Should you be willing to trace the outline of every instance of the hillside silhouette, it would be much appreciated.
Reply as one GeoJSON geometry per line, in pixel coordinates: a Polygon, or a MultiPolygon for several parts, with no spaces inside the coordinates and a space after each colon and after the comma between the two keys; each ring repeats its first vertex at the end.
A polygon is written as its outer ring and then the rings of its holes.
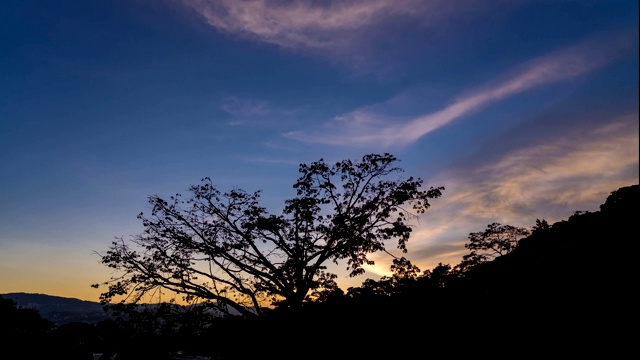
{"type": "MultiPolygon", "coordinates": [[[[339,289],[323,294],[296,311],[273,310],[261,317],[253,318],[208,316],[198,311],[174,312],[167,308],[162,312],[131,313],[95,324],[72,323],[49,330],[43,322],[33,321],[34,312],[28,312],[41,342],[47,331],[51,336],[95,334],[95,340],[81,342],[68,340],[67,344],[92,344],[94,352],[120,353],[118,360],[129,358],[148,358],[155,351],[153,358],[178,358],[177,352],[202,355],[214,359],[253,359],[259,357],[286,359],[368,358],[375,359],[436,356],[489,356],[501,358],[602,356],[608,358],[617,358],[633,350],[636,313],[631,278],[631,245],[638,237],[638,210],[640,202],[640,184],[614,190],[596,212],[577,211],[567,219],[551,224],[539,220],[530,235],[520,240],[512,252],[460,272],[448,264],[443,264],[418,276],[408,276],[409,272],[401,272],[401,276],[374,281],[368,280],[359,288],[339,289]]],[[[3,338],[15,341],[29,332],[18,333],[4,325],[3,338]]],[[[13,307],[3,305],[3,313],[17,314],[18,304],[13,307]]]]}
{"type": "Polygon", "coordinates": [[[568,219],[534,230],[531,235],[523,239],[511,253],[471,269],[450,288],[451,292],[447,294],[448,308],[456,307],[459,312],[457,323],[460,329],[472,324],[493,329],[489,333],[479,336],[476,341],[491,340],[499,337],[506,341],[512,341],[510,347],[540,353],[551,351],[557,355],[574,356],[579,354],[593,356],[597,354],[608,357],[625,354],[634,342],[629,329],[636,320],[635,306],[632,302],[635,297],[630,283],[632,272],[632,244],[638,237],[638,225],[640,201],[640,186],[634,185],[614,190],[596,212],[578,211],[568,219]]]}
{"type": "Polygon", "coordinates": [[[84,322],[94,324],[110,318],[105,312],[102,305],[98,302],[89,301],[45,294],[25,293],[12,293],[0,294],[3,298],[12,300],[22,308],[35,310],[44,318],[52,322],[56,325],[61,325],[74,322],[84,322]]]}

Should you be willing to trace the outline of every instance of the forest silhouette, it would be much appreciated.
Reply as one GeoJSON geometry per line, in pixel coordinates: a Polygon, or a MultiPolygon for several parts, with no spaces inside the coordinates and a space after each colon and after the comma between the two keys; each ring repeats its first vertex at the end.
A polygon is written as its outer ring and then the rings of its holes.
{"type": "Polygon", "coordinates": [[[24,353],[19,358],[94,359],[92,354],[103,353],[103,359],[187,359],[189,355],[215,359],[368,359],[486,356],[501,358],[606,356],[613,359],[634,350],[636,317],[634,288],[630,280],[633,267],[631,245],[639,237],[637,228],[640,185],[631,185],[612,192],[596,212],[577,211],[567,219],[551,224],[535,218],[536,225],[504,254],[471,264],[442,264],[422,272],[405,259],[397,259],[392,268],[394,275],[377,280],[367,279],[358,287],[346,289],[335,288],[318,293],[300,308],[274,308],[257,317],[217,316],[203,308],[163,304],[153,307],[108,307],[114,318],[95,324],[71,323],[58,326],[40,317],[36,310],[19,308],[13,300],[0,298],[1,334],[5,351],[24,353]]]}

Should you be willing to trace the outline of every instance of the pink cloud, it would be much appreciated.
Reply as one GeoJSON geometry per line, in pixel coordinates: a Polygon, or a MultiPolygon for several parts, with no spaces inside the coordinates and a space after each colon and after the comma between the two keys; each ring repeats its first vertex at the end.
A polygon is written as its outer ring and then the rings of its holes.
{"type": "Polygon", "coordinates": [[[290,138],[305,142],[347,146],[380,146],[384,147],[408,145],[428,134],[456,120],[479,110],[496,102],[538,87],[574,78],[593,71],[614,61],[619,55],[621,50],[627,45],[626,38],[608,38],[604,39],[592,39],[533,60],[520,66],[511,72],[472,92],[462,96],[440,110],[401,122],[390,122],[364,110],[359,110],[340,116],[325,124],[324,128],[316,132],[293,131],[284,135],[290,138]]]}

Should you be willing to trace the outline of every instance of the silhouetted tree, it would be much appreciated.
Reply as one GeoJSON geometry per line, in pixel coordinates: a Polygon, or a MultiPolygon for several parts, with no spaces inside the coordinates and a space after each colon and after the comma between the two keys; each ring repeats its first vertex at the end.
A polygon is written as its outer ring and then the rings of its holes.
{"type": "Polygon", "coordinates": [[[379,280],[369,279],[363,281],[361,287],[348,287],[346,295],[351,304],[356,304],[365,315],[370,313],[366,308],[371,307],[390,306],[393,302],[397,302],[400,297],[405,297],[413,295],[417,287],[417,278],[421,270],[404,257],[394,259],[390,268],[392,272],[392,276],[382,276],[379,280]]]}
{"type": "Polygon", "coordinates": [[[396,282],[400,282],[402,280],[415,280],[418,276],[421,271],[418,267],[412,264],[409,260],[404,257],[399,258],[394,259],[390,268],[393,274],[392,277],[396,282]]]}
{"type": "Polygon", "coordinates": [[[464,255],[460,264],[456,265],[456,269],[463,272],[474,266],[491,261],[496,258],[507,254],[514,250],[518,245],[519,240],[531,234],[526,228],[516,227],[509,225],[502,225],[499,223],[495,222],[488,225],[486,231],[470,233],[468,237],[469,242],[464,245],[467,249],[471,250],[470,254],[464,255]]]}
{"type": "Polygon", "coordinates": [[[300,177],[293,186],[297,191],[297,196],[286,201],[282,213],[275,216],[259,205],[260,192],[248,193],[237,188],[222,194],[208,177],[201,184],[190,187],[191,197],[184,201],[179,194],[166,200],[154,195],[148,199],[153,208],[150,217],[140,215],[145,231],[127,242],[123,239],[113,242],[107,253],[101,256],[103,264],[120,271],[119,275],[102,284],[108,288],[100,297],[105,304],[125,294],[134,302],[153,291],[162,288],[184,295],[187,300],[200,299],[217,304],[224,311],[234,310],[245,315],[260,314],[267,301],[285,308],[299,308],[310,291],[331,286],[335,275],[325,272],[327,261],[345,261],[351,276],[363,274],[362,264],[374,264],[366,255],[385,250],[385,242],[397,239],[397,247],[404,252],[412,229],[407,221],[430,208],[429,200],[439,197],[444,187],[421,190],[423,180],[410,177],[404,180],[397,175],[403,170],[396,166],[397,158],[387,153],[365,155],[361,161],[342,160],[330,166],[323,160],[299,166],[300,177]]]}
{"type": "Polygon", "coordinates": [[[431,270],[427,270],[420,279],[422,284],[426,283],[430,288],[435,289],[442,289],[447,287],[451,280],[453,278],[457,277],[457,274],[452,268],[449,264],[438,263],[438,265],[431,270]]]}
{"type": "Polygon", "coordinates": [[[610,193],[604,204],[600,205],[600,208],[603,213],[618,213],[619,216],[626,217],[633,217],[638,215],[638,210],[640,207],[635,200],[638,198],[640,190],[640,186],[636,185],[632,185],[630,186],[622,187],[610,193]]]}
{"type": "Polygon", "coordinates": [[[38,311],[34,309],[19,307],[14,300],[0,296],[0,340],[2,343],[2,357],[10,357],[28,360],[41,358],[43,352],[52,351],[52,343],[50,338],[51,332],[55,327],[54,323],[41,317],[38,311]]]}
{"type": "MultiPolygon", "coordinates": [[[[394,258],[390,269],[392,272],[392,276],[388,279],[390,280],[391,294],[393,296],[406,296],[404,297],[415,295],[417,284],[417,279],[421,271],[417,266],[413,264],[406,257],[402,257],[398,258],[394,258]]],[[[380,280],[383,281],[388,277],[384,277],[380,280]]]]}
{"type": "Polygon", "coordinates": [[[56,325],[49,320],[43,319],[37,310],[29,308],[20,308],[14,300],[0,296],[0,317],[2,320],[2,324],[0,327],[1,335],[15,337],[31,337],[50,332],[56,325]]]}
{"type": "Polygon", "coordinates": [[[545,219],[539,220],[541,219],[536,219],[536,222],[532,229],[532,233],[536,233],[549,230],[551,227],[551,225],[545,219]]]}
{"type": "Polygon", "coordinates": [[[363,299],[369,301],[374,302],[373,298],[376,298],[390,295],[392,290],[391,278],[382,277],[379,281],[372,279],[367,279],[362,282],[361,286],[357,287],[349,287],[347,290],[347,296],[353,299],[357,299],[359,301],[363,299]]]}
{"type": "Polygon", "coordinates": [[[335,276],[332,276],[331,279],[327,279],[321,289],[315,289],[311,292],[307,298],[308,301],[323,302],[329,301],[331,299],[335,299],[336,297],[340,297],[344,295],[344,292],[339,288],[338,284],[334,280],[335,276]]]}

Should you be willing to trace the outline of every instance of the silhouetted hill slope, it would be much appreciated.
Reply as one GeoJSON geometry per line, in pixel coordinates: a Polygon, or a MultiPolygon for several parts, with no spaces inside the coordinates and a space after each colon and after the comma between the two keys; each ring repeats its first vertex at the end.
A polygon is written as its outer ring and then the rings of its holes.
{"type": "Polygon", "coordinates": [[[597,212],[577,212],[567,220],[554,223],[550,228],[538,230],[523,240],[513,252],[470,270],[455,288],[456,304],[463,310],[461,318],[472,319],[474,315],[491,314],[485,324],[499,324],[512,331],[530,336],[535,333],[548,341],[562,342],[565,349],[568,344],[573,344],[573,351],[599,350],[615,352],[631,344],[631,334],[626,330],[634,326],[636,317],[633,277],[633,246],[638,237],[638,225],[640,201],[640,185],[634,185],[615,190],[597,212]]]}
{"type": "Polygon", "coordinates": [[[2,297],[14,300],[18,307],[34,309],[45,319],[52,321],[57,325],[73,322],[81,322],[96,323],[109,317],[104,312],[101,303],[71,298],[42,294],[27,293],[9,293],[5,294],[0,294],[2,297]]]}
{"type": "Polygon", "coordinates": [[[640,202],[640,186],[636,185],[619,189],[611,194],[598,212],[578,212],[567,220],[554,223],[550,228],[534,231],[532,235],[520,241],[519,245],[513,252],[477,267],[467,274],[468,282],[464,285],[488,295],[507,296],[517,294],[521,296],[554,295],[548,301],[582,298],[588,294],[588,298],[593,298],[593,291],[606,292],[615,292],[623,290],[620,286],[623,275],[630,276],[630,250],[633,243],[638,237],[638,210],[640,202]]]}

